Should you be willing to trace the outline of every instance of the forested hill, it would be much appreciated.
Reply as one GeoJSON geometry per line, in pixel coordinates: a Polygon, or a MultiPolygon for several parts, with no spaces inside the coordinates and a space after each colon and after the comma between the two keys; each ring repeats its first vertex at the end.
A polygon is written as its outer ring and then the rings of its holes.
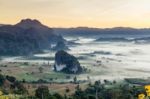
{"type": "Polygon", "coordinates": [[[61,41],[65,41],[62,37],[53,33],[53,29],[46,26],[42,24],[37,20],[26,19],[24,20],[20,20],[22,21],[14,25],[4,25],[0,27],[0,55],[27,55],[39,52],[43,50],[43,49],[47,49],[50,48],[52,43],[55,43],[61,41]]]}

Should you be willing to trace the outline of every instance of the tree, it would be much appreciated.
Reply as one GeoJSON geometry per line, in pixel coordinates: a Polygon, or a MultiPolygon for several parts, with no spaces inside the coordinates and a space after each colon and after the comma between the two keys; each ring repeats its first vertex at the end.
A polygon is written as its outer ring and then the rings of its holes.
{"type": "Polygon", "coordinates": [[[16,81],[16,78],[12,76],[8,76],[7,74],[6,78],[7,80],[13,83],[16,81]]]}
{"type": "Polygon", "coordinates": [[[75,76],[73,80],[74,80],[74,83],[77,83],[77,77],[75,76]]]}
{"type": "Polygon", "coordinates": [[[95,86],[100,86],[101,82],[100,80],[96,81],[95,82],[95,86]]]}
{"type": "Polygon", "coordinates": [[[76,87],[76,90],[81,90],[79,83],[76,87]]]}
{"type": "Polygon", "coordinates": [[[4,85],[3,84],[4,79],[5,80],[4,76],[0,74],[0,86],[4,85]]]}
{"type": "Polygon", "coordinates": [[[13,86],[10,87],[14,89],[14,93],[17,94],[27,94],[28,92],[26,88],[18,81],[16,81],[13,86]]]}
{"type": "Polygon", "coordinates": [[[39,98],[40,99],[48,99],[49,95],[49,90],[47,86],[40,86],[40,88],[39,86],[37,90],[36,88],[35,95],[35,96],[39,98]]]}
{"type": "Polygon", "coordinates": [[[58,99],[63,99],[63,98],[60,94],[56,93],[54,93],[56,94],[52,95],[58,99]]]}
{"type": "Polygon", "coordinates": [[[50,96],[49,99],[58,99],[54,96],[50,96]]]}
{"type": "Polygon", "coordinates": [[[43,73],[43,68],[41,67],[39,67],[39,72],[42,73],[43,73]]]}
{"type": "Polygon", "coordinates": [[[26,80],[24,79],[22,79],[22,83],[26,83],[26,80]]]}
{"type": "Polygon", "coordinates": [[[69,93],[70,91],[71,90],[67,87],[65,91],[67,92],[65,93],[69,93]]]}

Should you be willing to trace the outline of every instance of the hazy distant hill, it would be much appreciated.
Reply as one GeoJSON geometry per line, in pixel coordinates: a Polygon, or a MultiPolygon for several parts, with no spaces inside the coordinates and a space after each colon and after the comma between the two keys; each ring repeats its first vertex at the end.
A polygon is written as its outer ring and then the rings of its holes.
{"type": "Polygon", "coordinates": [[[0,24],[0,26],[3,26],[3,24],[0,24]]]}
{"type": "Polygon", "coordinates": [[[60,41],[64,41],[63,37],[60,36],[53,33],[53,29],[50,28],[42,24],[37,20],[25,19],[15,25],[4,25],[0,27],[0,55],[25,55],[34,53],[42,51],[44,49],[50,48],[51,44],[52,43],[60,41]]]}
{"type": "Polygon", "coordinates": [[[150,30],[149,28],[145,29],[147,28],[143,29],[127,28],[123,27],[109,28],[102,29],[100,28],[93,28],[83,27],[79,27],[77,28],[55,28],[54,31],[59,34],[66,36],[86,36],[84,37],[92,36],[96,36],[111,35],[115,35],[113,36],[118,35],[125,35],[123,36],[130,35],[135,35],[133,36],[138,35],[145,35],[150,34],[150,30]]]}

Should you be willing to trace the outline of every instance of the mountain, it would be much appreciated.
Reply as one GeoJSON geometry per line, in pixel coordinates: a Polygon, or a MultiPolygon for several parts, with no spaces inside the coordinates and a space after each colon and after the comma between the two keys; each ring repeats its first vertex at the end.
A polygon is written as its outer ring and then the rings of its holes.
{"type": "Polygon", "coordinates": [[[20,22],[15,25],[16,26],[20,27],[24,29],[34,28],[39,30],[43,30],[46,31],[50,29],[50,28],[42,24],[42,23],[35,19],[31,20],[33,19],[22,19],[24,20],[20,20],[22,21],[20,22]]]}
{"type": "Polygon", "coordinates": [[[109,36],[109,35],[113,36],[114,34],[114,37],[119,36],[123,37],[126,36],[136,36],[136,35],[140,37],[142,35],[150,35],[150,29],[148,28],[139,29],[126,27],[122,27],[108,28],[103,28],[105,29],[99,28],[94,28],[82,27],[79,27],[75,28],[54,28],[54,32],[58,34],[60,34],[64,36],[78,36],[89,37],[93,36],[98,37],[109,36]]]}
{"type": "Polygon", "coordinates": [[[65,41],[62,36],[54,34],[53,29],[46,26],[40,23],[38,20],[24,19],[25,20],[20,20],[22,21],[14,25],[4,25],[0,27],[0,55],[27,55],[36,53],[40,52],[45,49],[49,49],[50,48],[52,43],[56,43],[60,41],[65,41]]]}
{"type": "Polygon", "coordinates": [[[55,59],[54,70],[58,72],[62,72],[72,74],[77,74],[82,72],[82,67],[81,67],[79,62],[75,56],[71,55],[66,52],[62,50],[60,51],[58,51],[55,55],[55,59]]]}
{"type": "Polygon", "coordinates": [[[5,24],[0,24],[0,26],[3,26],[5,24]]]}
{"type": "Polygon", "coordinates": [[[99,38],[94,41],[103,41],[116,42],[120,42],[118,41],[125,42],[130,42],[136,40],[134,39],[129,39],[122,37],[114,37],[110,38],[112,37],[105,38],[101,37],[103,38],[99,38]]]}
{"type": "Polygon", "coordinates": [[[65,50],[69,50],[70,49],[66,46],[65,42],[59,41],[61,42],[57,42],[56,46],[55,46],[51,49],[55,51],[65,50]]]}

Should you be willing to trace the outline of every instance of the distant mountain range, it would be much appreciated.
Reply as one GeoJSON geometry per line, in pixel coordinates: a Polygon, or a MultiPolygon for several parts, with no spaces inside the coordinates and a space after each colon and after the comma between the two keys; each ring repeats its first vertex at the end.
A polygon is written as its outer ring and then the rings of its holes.
{"type": "Polygon", "coordinates": [[[53,29],[46,26],[42,24],[37,20],[26,19],[24,20],[20,20],[22,21],[14,25],[4,25],[0,26],[0,55],[26,55],[41,52],[42,50],[50,48],[52,43],[56,43],[60,41],[65,41],[65,40],[62,36],[54,34],[53,29]]]}
{"type": "Polygon", "coordinates": [[[3,24],[0,24],[0,26],[3,26],[3,24]]]}
{"type": "Polygon", "coordinates": [[[55,33],[60,34],[64,36],[83,36],[87,37],[92,36],[97,36],[95,37],[99,36],[108,35],[115,35],[113,36],[121,35],[125,35],[123,36],[130,35],[135,35],[133,36],[138,35],[145,35],[150,34],[150,28],[137,29],[135,28],[122,27],[108,28],[100,29],[102,28],[94,28],[82,27],[79,27],[75,28],[54,28],[55,33]]]}
{"type": "Polygon", "coordinates": [[[125,41],[127,37],[128,38],[136,37],[139,38],[135,40],[150,40],[150,29],[148,28],[139,29],[131,28],[118,27],[114,28],[107,28],[103,29],[97,28],[79,27],[75,28],[50,28],[44,25],[37,20],[27,19],[23,19],[25,20],[22,20],[18,23],[14,25],[8,25],[0,24],[0,55],[27,55],[37,53],[42,51],[46,49],[50,49],[52,43],[63,42],[67,41],[61,36],[73,36],[71,37],[78,36],[90,37],[95,36],[98,41],[105,40],[109,40],[104,37],[108,38],[108,36],[110,40],[117,38],[117,40],[121,40],[120,39],[125,41]]]}

